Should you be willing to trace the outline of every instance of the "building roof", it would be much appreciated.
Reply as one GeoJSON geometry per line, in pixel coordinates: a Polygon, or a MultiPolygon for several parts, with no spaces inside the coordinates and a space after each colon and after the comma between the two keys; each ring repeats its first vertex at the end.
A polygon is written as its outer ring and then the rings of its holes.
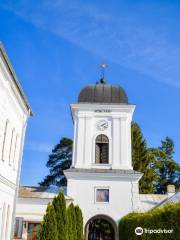
{"type": "Polygon", "coordinates": [[[171,197],[167,198],[163,201],[161,202],[157,205],[154,207],[161,207],[165,205],[165,204],[169,204],[178,203],[180,202],[180,191],[177,192],[173,195],[171,197]]]}
{"type": "Polygon", "coordinates": [[[79,95],[78,98],[78,103],[101,103],[115,104],[128,104],[128,98],[123,88],[118,85],[116,85],[106,84],[101,78],[100,82],[97,83],[93,85],[89,85],[85,87],[81,90],[79,95]]]}
{"type": "Polygon", "coordinates": [[[0,52],[8,68],[10,75],[11,75],[15,85],[22,99],[23,100],[28,111],[31,116],[33,115],[31,107],[27,99],[19,82],[16,75],[11,63],[9,59],[3,46],[2,42],[0,42],[0,52]]]}
{"type": "Polygon", "coordinates": [[[58,194],[61,189],[63,189],[65,194],[65,197],[67,200],[70,199],[72,199],[66,195],[66,188],[53,187],[49,187],[33,186],[21,186],[20,188],[19,186],[18,197],[21,198],[39,198],[52,199],[58,194]]]}
{"type": "Polygon", "coordinates": [[[139,194],[140,203],[139,207],[139,211],[141,212],[145,212],[153,208],[159,204],[161,203],[168,198],[168,195],[166,194],[139,194]]]}

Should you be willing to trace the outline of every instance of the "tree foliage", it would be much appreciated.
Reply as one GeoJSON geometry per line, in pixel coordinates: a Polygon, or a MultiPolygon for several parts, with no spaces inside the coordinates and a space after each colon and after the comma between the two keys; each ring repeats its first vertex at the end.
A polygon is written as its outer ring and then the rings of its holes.
{"type": "Polygon", "coordinates": [[[37,239],[40,240],[83,240],[83,219],[81,210],[78,206],[74,206],[73,202],[67,207],[66,208],[66,203],[64,195],[62,191],[61,191],[58,196],[54,198],[52,204],[48,204],[48,206],[42,222],[37,235],[37,239]]]}
{"type": "Polygon", "coordinates": [[[76,221],[75,208],[72,202],[68,207],[67,210],[67,226],[68,230],[67,235],[67,240],[77,240],[77,225],[78,223],[76,221]]]}
{"type": "Polygon", "coordinates": [[[179,239],[180,233],[180,203],[176,203],[176,204],[165,205],[164,207],[158,208],[155,209],[145,213],[131,213],[125,216],[120,220],[119,225],[119,235],[121,240],[136,240],[140,239],[145,240],[152,240],[156,239],[161,240],[174,240],[179,239]],[[174,230],[170,233],[160,233],[162,234],[154,233],[148,234],[144,232],[141,236],[139,236],[135,234],[135,229],[138,227],[154,230],[160,230],[158,229],[167,230],[174,230]]]}
{"type": "Polygon", "coordinates": [[[76,221],[76,226],[77,240],[83,240],[83,218],[81,208],[80,210],[79,206],[75,206],[74,208],[76,221]]]}
{"type": "Polygon", "coordinates": [[[49,157],[48,161],[46,165],[49,169],[50,173],[45,177],[43,181],[39,183],[42,186],[48,186],[52,185],[61,186],[65,186],[67,183],[67,181],[64,175],[63,170],[70,168],[72,161],[72,150],[73,142],[71,139],[63,137],[60,141],[54,148],[49,156],[49,157]]]}
{"type": "Polygon", "coordinates": [[[153,168],[151,168],[151,164],[153,160],[153,156],[152,154],[147,147],[147,145],[140,128],[138,124],[134,122],[132,122],[131,130],[132,142],[132,159],[133,169],[135,170],[143,173],[143,175],[139,183],[139,187],[140,193],[152,193],[154,190],[153,184],[157,179],[156,173],[155,172],[153,168]]]}
{"type": "Polygon", "coordinates": [[[53,207],[54,206],[56,218],[58,234],[58,240],[66,240],[67,238],[67,225],[66,208],[66,201],[64,195],[62,191],[60,191],[59,195],[56,197],[54,199],[52,203],[53,207]]]}
{"type": "Polygon", "coordinates": [[[174,144],[173,140],[166,136],[165,140],[161,141],[161,146],[157,148],[152,148],[151,151],[154,157],[154,162],[153,167],[157,173],[158,179],[155,184],[155,192],[158,193],[165,193],[167,189],[167,185],[170,184],[174,184],[178,189],[180,185],[180,167],[173,158],[174,150],[174,144]]]}
{"type": "Polygon", "coordinates": [[[47,207],[46,214],[44,216],[43,221],[39,230],[38,237],[39,240],[58,240],[58,236],[57,225],[56,216],[55,212],[54,207],[53,205],[49,203],[47,207]]]}

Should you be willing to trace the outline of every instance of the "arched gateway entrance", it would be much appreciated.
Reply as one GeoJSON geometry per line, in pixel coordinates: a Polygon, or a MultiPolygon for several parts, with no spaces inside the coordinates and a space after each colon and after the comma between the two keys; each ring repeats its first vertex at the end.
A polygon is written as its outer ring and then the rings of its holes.
{"type": "Polygon", "coordinates": [[[98,215],[93,217],[86,223],[85,230],[85,240],[117,240],[117,226],[115,222],[109,217],[105,215],[98,215]]]}

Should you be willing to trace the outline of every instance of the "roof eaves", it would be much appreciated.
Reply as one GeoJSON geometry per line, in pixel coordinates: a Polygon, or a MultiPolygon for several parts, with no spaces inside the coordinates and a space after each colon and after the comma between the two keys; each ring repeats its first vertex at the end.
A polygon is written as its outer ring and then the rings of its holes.
{"type": "Polygon", "coordinates": [[[18,80],[14,70],[10,61],[7,55],[4,47],[3,46],[2,42],[0,40],[0,50],[8,67],[10,73],[13,78],[15,84],[19,92],[19,93],[24,101],[27,109],[28,109],[30,117],[31,116],[33,116],[33,113],[30,105],[28,101],[26,96],[25,95],[21,86],[18,80]]]}

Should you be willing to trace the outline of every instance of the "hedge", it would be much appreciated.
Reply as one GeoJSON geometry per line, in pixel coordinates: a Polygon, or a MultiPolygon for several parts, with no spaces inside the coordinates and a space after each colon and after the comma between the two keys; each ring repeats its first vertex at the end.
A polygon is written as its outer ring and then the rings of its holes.
{"type": "Polygon", "coordinates": [[[171,204],[163,206],[165,207],[157,208],[155,209],[145,213],[131,213],[122,218],[119,223],[119,240],[135,240],[139,239],[146,240],[162,240],[160,239],[167,240],[175,240],[180,239],[180,203],[175,203],[177,204],[171,204]],[[143,234],[141,235],[136,235],[135,230],[138,226],[139,227],[143,228],[143,234]],[[173,230],[172,233],[163,233],[161,232],[165,230],[173,230]],[[157,233],[156,234],[153,230],[157,231],[157,233]]]}

